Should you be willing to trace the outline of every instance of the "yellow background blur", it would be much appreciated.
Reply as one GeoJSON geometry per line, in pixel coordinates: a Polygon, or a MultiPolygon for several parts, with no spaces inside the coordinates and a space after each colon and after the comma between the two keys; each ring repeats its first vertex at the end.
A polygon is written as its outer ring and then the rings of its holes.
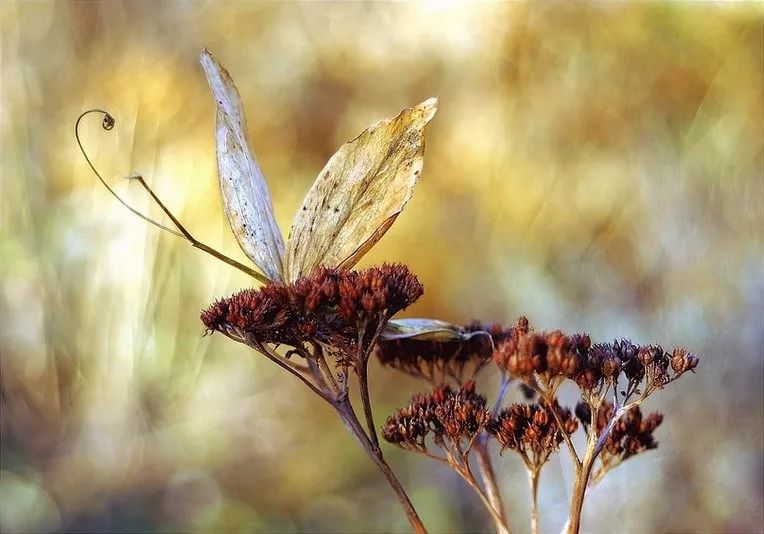
{"type": "MultiPolygon", "coordinates": [[[[0,2],[2,187],[0,199],[2,402],[2,531],[402,531],[408,527],[386,484],[331,412],[297,382],[246,348],[219,336],[204,337],[198,314],[210,301],[252,284],[251,279],[132,216],[109,196],[87,167],[73,140],[73,122],[83,110],[99,106],[116,116],[116,129],[107,134],[93,117],[83,127],[83,140],[98,168],[136,205],[160,217],[137,186],[119,178],[140,171],[196,237],[242,260],[221,209],[214,156],[214,105],[197,60],[206,45],[230,71],[244,99],[252,144],[269,181],[279,222],[285,232],[308,186],[333,151],[372,122],[435,94],[441,110],[428,128],[425,173],[406,211],[361,266],[386,260],[406,262],[425,284],[425,297],[404,315],[511,321],[525,313],[537,327],[590,332],[597,340],[625,336],[640,342],[687,345],[703,357],[698,375],[686,377],[647,403],[668,416],[657,434],[660,448],[624,464],[590,492],[584,512],[588,532],[762,530],[764,330],[764,176],[763,4],[674,4],[370,3],[14,3],[0,2]]],[[[489,528],[476,497],[452,473],[426,459],[387,447],[385,451],[432,532],[489,528]]],[[[569,465],[564,453],[550,462],[541,479],[542,530],[559,532],[567,512],[569,465]]],[[[512,523],[519,533],[528,529],[528,494],[522,464],[509,453],[497,462],[512,523]]],[[[373,365],[372,387],[378,422],[424,386],[373,365]]],[[[574,403],[573,389],[562,392],[565,402],[574,403]]]]}

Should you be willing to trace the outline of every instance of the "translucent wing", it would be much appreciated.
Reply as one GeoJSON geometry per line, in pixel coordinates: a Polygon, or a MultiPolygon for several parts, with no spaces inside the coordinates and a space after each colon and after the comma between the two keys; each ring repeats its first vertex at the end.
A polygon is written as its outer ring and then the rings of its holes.
{"type": "Polygon", "coordinates": [[[466,332],[464,328],[447,322],[434,319],[416,318],[405,319],[389,320],[379,339],[383,341],[390,341],[400,339],[408,339],[444,342],[462,341],[467,340],[476,335],[484,335],[486,332],[466,332]]]}
{"type": "Polygon", "coordinates": [[[308,193],[293,222],[285,257],[284,278],[290,282],[309,273],[318,265],[333,267],[350,268],[382,237],[409,200],[422,169],[424,152],[423,129],[436,113],[438,99],[432,98],[414,107],[405,109],[396,117],[378,122],[344,145],[331,157],[308,193]]]}
{"type": "Polygon", "coordinates": [[[201,62],[217,104],[217,115],[216,136],[218,172],[225,212],[237,241],[247,256],[272,280],[281,280],[284,245],[282,237],[274,216],[267,184],[250,148],[247,136],[244,113],[239,94],[229,74],[206,48],[201,54],[201,62]]]}

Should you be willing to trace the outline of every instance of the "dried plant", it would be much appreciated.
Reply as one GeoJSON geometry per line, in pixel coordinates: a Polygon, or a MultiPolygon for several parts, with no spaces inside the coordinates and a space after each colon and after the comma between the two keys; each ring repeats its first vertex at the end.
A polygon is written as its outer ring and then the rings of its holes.
{"type": "MultiPolygon", "coordinates": [[[[519,455],[527,469],[531,495],[531,526],[534,533],[540,528],[537,495],[541,469],[564,442],[574,464],[575,476],[567,532],[579,532],[581,512],[587,487],[599,481],[612,469],[631,456],[656,447],[653,433],[664,417],[656,413],[643,417],[639,407],[649,396],[698,366],[698,357],[680,347],[669,354],[657,345],[637,346],[627,340],[593,344],[587,334],[568,335],[561,331],[539,332],[532,329],[526,318],[520,318],[513,327],[503,330],[495,325],[484,330],[484,338],[491,341],[492,359],[502,378],[494,409],[486,416],[485,397],[476,393],[473,381],[457,392],[444,383],[451,381],[459,382],[460,374],[447,371],[453,366],[454,354],[464,355],[478,369],[485,367],[485,354],[474,346],[475,328],[453,327],[447,341],[430,339],[432,335],[427,328],[420,328],[407,334],[382,336],[377,353],[382,363],[432,383],[442,380],[432,394],[415,396],[409,405],[389,418],[383,430],[383,437],[392,444],[434,458],[451,466],[475,491],[500,532],[508,532],[509,528],[485,440],[490,436],[497,441],[502,451],[510,450],[519,455]],[[559,405],[556,391],[565,380],[576,384],[582,394],[574,416],[570,410],[559,405]],[[518,403],[501,407],[510,380],[518,382],[526,398],[538,400],[534,403],[518,403]],[[444,429],[443,420],[471,421],[470,432],[455,433],[456,441],[444,429]],[[571,437],[579,427],[578,418],[587,436],[585,452],[580,456],[571,437]],[[470,454],[477,450],[476,461],[481,467],[480,481],[473,476],[470,467],[470,454]],[[425,440],[429,436],[446,455],[435,454],[425,440]],[[474,399],[469,403],[444,402],[452,398],[474,399]]],[[[438,323],[439,333],[445,329],[438,323]]]]}
{"type": "MultiPolygon", "coordinates": [[[[246,289],[212,304],[200,316],[206,328],[251,347],[301,381],[332,408],[386,478],[416,533],[426,530],[406,492],[385,459],[377,437],[368,380],[370,357],[375,350],[381,364],[427,382],[433,391],[414,396],[408,405],[391,415],[382,428],[382,437],[389,443],[447,464],[475,491],[500,533],[511,530],[495,475],[489,444],[495,439],[501,450],[518,453],[527,470],[532,498],[531,523],[534,533],[540,528],[537,495],[541,469],[564,442],[574,464],[574,480],[567,532],[578,532],[586,490],[624,460],[657,446],[653,433],[664,418],[656,413],[643,417],[639,406],[652,394],[698,366],[698,357],[681,347],[670,353],[656,345],[638,346],[627,340],[593,344],[588,335],[535,331],[523,316],[511,328],[475,322],[460,327],[434,319],[393,319],[394,315],[422,297],[423,285],[405,265],[388,264],[359,271],[350,270],[387,231],[408,202],[423,167],[424,127],[435,115],[437,101],[433,98],[373,125],[339,149],[322,170],[298,211],[285,244],[273,213],[267,185],[249,146],[243,109],[237,89],[228,73],[206,49],[200,58],[217,105],[217,161],[223,202],[234,236],[259,271],[243,265],[195,239],[170,212],[140,176],[135,177],[173,222],[175,230],[143,215],[116,197],[137,215],[263,282],[259,289],[246,289]],[[475,377],[486,368],[499,373],[499,388],[492,408],[476,388],[475,377]],[[563,381],[575,383],[582,399],[573,413],[558,403],[557,392],[563,381]],[[514,380],[530,403],[503,405],[510,385],[514,380]],[[353,375],[358,381],[364,424],[359,419],[350,395],[353,375]],[[588,438],[582,455],[571,438],[580,425],[588,438]]],[[[116,121],[106,112],[91,109],[80,116],[75,127],[79,143],[79,123],[88,113],[101,113],[103,129],[112,130],[116,121]]],[[[87,159],[99,179],[115,194],[87,159]]]]}
{"type": "Polygon", "coordinates": [[[538,531],[538,508],[537,504],[538,486],[541,469],[548,460],[551,454],[558,450],[564,434],[570,436],[578,427],[569,410],[560,408],[556,402],[552,407],[543,402],[535,404],[514,404],[498,413],[488,427],[488,431],[493,434],[503,449],[509,449],[519,454],[527,470],[531,493],[531,525],[534,532],[538,531]],[[562,422],[562,430],[555,422],[555,417],[562,422]]]}
{"type": "Polygon", "coordinates": [[[319,397],[333,407],[367,453],[379,467],[396,493],[416,530],[424,530],[407,495],[384,459],[379,444],[372,415],[366,370],[372,349],[389,318],[417,300],[424,293],[421,283],[404,265],[385,265],[361,271],[349,271],[319,267],[309,276],[299,278],[291,284],[273,282],[259,289],[248,289],[218,301],[202,312],[201,319],[209,331],[219,332],[238,342],[248,345],[296,377],[319,397]],[[359,381],[366,424],[365,428],[360,422],[350,396],[349,376],[356,375],[359,381]]]}
{"type": "MultiPolygon", "coordinates": [[[[639,453],[652,449],[657,448],[658,444],[653,437],[653,433],[663,420],[663,415],[657,412],[651,413],[648,417],[643,417],[639,406],[633,406],[616,422],[605,441],[599,456],[599,467],[592,475],[589,485],[594,485],[602,479],[607,472],[621,464],[625,460],[639,453]]],[[[615,407],[612,403],[605,401],[600,407],[596,419],[596,434],[600,436],[614,416],[615,407]]],[[[583,425],[587,436],[592,431],[590,427],[592,415],[590,406],[584,402],[579,402],[576,407],[576,415],[583,425]]]]}

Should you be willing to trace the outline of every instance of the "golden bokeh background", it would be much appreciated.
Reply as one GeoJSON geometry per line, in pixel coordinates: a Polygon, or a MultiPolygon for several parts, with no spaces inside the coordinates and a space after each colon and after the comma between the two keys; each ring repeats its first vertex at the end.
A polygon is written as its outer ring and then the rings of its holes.
{"type": "MultiPolygon", "coordinates": [[[[0,3],[1,41],[0,345],[2,364],[0,515],[3,532],[88,531],[278,532],[405,531],[408,526],[385,482],[329,409],[267,360],[221,336],[204,337],[198,311],[217,298],[254,283],[244,275],[139,220],[116,203],[91,174],[74,141],[73,126],[79,113],[93,106],[109,110],[118,122],[113,132],[103,132],[97,118],[86,119],[82,138],[97,167],[132,203],[160,218],[138,186],[120,178],[140,171],[197,238],[242,260],[221,210],[214,156],[214,105],[197,58],[206,45],[230,71],[242,94],[254,149],[268,178],[279,222],[285,230],[309,185],[332,152],[371,123],[436,94],[441,110],[428,128],[426,167],[411,204],[361,266],[388,260],[407,263],[426,285],[425,297],[403,315],[511,321],[525,313],[537,327],[590,332],[596,340],[618,337],[690,347],[702,356],[700,371],[652,397],[646,407],[665,412],[659,449],[629,461],[589,492],[583,523],[588,532],[760,531],[763,527],[764,283],[764,78],[762,4],[544,3],[426,3],[6,2],[0,3]]],[[[433,533],[490,528],[479,502],[453,473],[429,460],[386,447],[386,454],[433,533]]],[[[570,467],[564,452],[544,470],[541,485],[542,531],[559,532],[567,513],[570,467]]],[[[507,453],[496,462],[514,531],[528,530],[528,492],[520,460],[507,453]]],[[[378,422],[424,386],[374,365],[371,386],[378,422]]],[[[493,398],[493,384],[486,372],[485,391],[493,398]]],[[[574,403],[573,389],[562,391],[565,402],[574,403]]]]}

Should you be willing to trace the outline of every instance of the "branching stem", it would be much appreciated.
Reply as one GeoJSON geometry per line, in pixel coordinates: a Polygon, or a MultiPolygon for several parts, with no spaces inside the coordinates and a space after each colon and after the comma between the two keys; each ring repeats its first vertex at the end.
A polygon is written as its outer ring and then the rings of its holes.
{"type": "Polygon", "coordinates": [[[647,396],[647,392],[635,400],[626,403],[616,410],[607,425],[598,436],[597,431],[597,422],[599,409],[603,401],[602,397],[585,399],[589,406],[591,414],[586,449],[583,460],[580,465],[576,466],[574,485],[567,528],[568,534],[577,534],[580,529],[580,521],[585,495],[594,463],[605,444],[612,430],[621,417],[632,408],[641,404],[647,396]]]}
{"type": "Polygon", "coordinates": [[[373,335],[365,347],[363,340],[368,323],[363,324],[363,328],[359,328],[358,347],[358,373],[361,399],[367,427],[371,442],[381,456],[381,451],[376,431],[371,405],[368,381],[368,365],[370,354],[380,335],[387,321],[387,316],[384,312],[378,317],[378,322],[373,335]]]}
{"type": "Polygon", "coordinates": [[[488,441],[481,436],[475,444],[474,449],[477,455],[477,464],[481,479],[485,487],[487,496],[492,506],[499,515],[504,523],[508,523],[501,493],[497,483],[488,446],[488,441]]]}
{"type": "Polygon", "coordinates": [[[413,506],[402,485],[384,459],[379,448],[374,446],[360,423],[350,402],[349,397],[345,396],[344,398],[332,404],[351,433],[356,439],[362,448],[377,466],[383,474],[388,483],[394,492],[410,523],[414,532],[418,534],[426,534],[426,529],[413,506]]]}

